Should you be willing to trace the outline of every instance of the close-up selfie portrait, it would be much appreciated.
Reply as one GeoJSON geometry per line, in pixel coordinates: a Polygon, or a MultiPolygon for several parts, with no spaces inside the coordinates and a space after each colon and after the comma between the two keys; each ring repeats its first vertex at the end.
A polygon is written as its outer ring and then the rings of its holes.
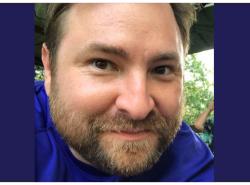
{"type": "Polygon", "coordinates": [[[249,144],[250,138],[249,109],[250,99],[249,76],[250,62],[249,58],[250,28],[250,0],[243,0],[239,2],[219,0],[210,2],[162,1],[76,1],[68,0],[61,2],[26,0],[22,2],[10,0],[0,4],[0,56],[1,64],[0,81],[1,87],[0,98],[0,185],[12,183],[27,182],[31,184],[41,183],[98,184],[121,184],[125,185],[138,184],[142,185],[199,183],[239,185],[242,181],[250,184],[250,149],[249,144]]]}
{"type": "Polygon", "coordinates": [[[59,3],[53,4],[37,3],[35,7],[35,43],[34,83],[35,94],[34,98],[35,108],[35,181],[44,182],[197,182],[214,182],[214,113],[214,30],[213,3],[98,3],[81,3],[77,4],[67,3],[59,3]]]}

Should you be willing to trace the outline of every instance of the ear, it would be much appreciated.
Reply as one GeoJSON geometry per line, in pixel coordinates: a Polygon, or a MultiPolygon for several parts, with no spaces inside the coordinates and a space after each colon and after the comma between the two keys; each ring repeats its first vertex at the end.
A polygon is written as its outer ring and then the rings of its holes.
{"type": "Polygon", "coordinates": [[[41,52],[42,54],[41,59],[42,57],[42,61],[44,68],[44,83],[46,92],[48,96],[50,95],[51,81],[51,71],[50,58],[50,54],[48,49],[45,43],[43,43],[41,52]]]}

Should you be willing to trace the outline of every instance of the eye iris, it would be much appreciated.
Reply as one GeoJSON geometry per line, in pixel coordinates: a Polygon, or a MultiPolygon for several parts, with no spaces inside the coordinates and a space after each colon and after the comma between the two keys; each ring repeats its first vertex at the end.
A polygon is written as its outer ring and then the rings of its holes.
{"type": "Polygon", "coordinates": [[[155,73],[159,74],[163,74],[167,71],[166,70],[165,66],[163,66],[155,68],[155,73]]]}
{"type": "Polygon", "coordinates": [[[101,69],[106,69],[107,67],[107,62],[99,60],[96,60],[94,63],[96,67],[100,68],[101,69]]]}

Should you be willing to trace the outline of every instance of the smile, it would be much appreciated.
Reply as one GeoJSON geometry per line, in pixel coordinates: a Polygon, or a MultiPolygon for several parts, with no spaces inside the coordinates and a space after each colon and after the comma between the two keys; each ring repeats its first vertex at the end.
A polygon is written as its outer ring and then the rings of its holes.
{"type": "Polygon", "coordinates": [[[111,131],[110,135],[114,136],[114,140],[116,138],[118,139],[130,141],[143,140],[147,138],[148,136],[149,138],[151,134],[152,136],[152,132],[148,130],[143,130],[132,129],[128,130],[114,131],[111,131]]]}

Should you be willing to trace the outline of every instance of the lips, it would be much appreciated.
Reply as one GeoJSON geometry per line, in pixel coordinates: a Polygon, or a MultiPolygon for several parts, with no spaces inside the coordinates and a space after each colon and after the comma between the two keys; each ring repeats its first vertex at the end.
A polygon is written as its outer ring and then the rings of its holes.
{"type": "Polygon", "coordinates": [[[111,135],[116,138],[124,140],[132,141],[136,140],[140,140],[145,139],[151,135],[149,134],[153,134],[148,130],[142,129],[127,129],[125,130],[120,130],[116,131],[116,130],[111,131],[111,135]]]}
{"type": "Polygon", "coordinates": [[[127,133],[135,134],[136,133],[144,132],[148,131],[148,130],[141,128],[132,128],[128,129],[124,129],[116,130],[112,130],[112,132],[127,133]]]}

